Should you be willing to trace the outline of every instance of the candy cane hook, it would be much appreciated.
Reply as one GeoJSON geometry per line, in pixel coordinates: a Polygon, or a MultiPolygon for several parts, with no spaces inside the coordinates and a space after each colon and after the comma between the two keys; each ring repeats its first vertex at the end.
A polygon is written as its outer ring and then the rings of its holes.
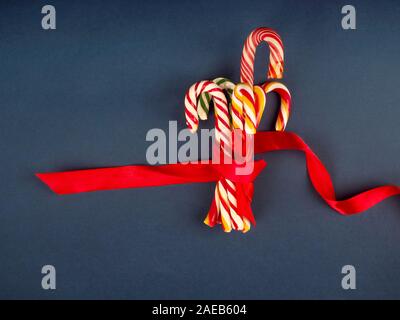
{"type": "MultiPolygon", "coordinates": [[[[291,95],[289,90],[286,86],[281,83],[277,82],[271,82],[263,85],[262,87],[267,95],[270,92],[277,92],[281,99],[281,103],[277,119],[275,125],[275,131],[284,131],[286,127],[290,115],[291,107],[291,95]]],[[[259,118],[261,119],[262,114],[259,114],[259,118]]]]}
{"type": "Polygon", "coordinates": [[[263,41],[268,43],[270,52],[267,78],[269,79],[273,78],[278,79],[282,78],[283,74],[284,60],[283,44],[279,35],[273,30],[269,28],[262,27],[254,30],[251,33],[247,38],[244,45],[241,61],[241,82],[246,83],[252,86],[254,85],[254,64],[256,49],[259,44],[263,41]]]}

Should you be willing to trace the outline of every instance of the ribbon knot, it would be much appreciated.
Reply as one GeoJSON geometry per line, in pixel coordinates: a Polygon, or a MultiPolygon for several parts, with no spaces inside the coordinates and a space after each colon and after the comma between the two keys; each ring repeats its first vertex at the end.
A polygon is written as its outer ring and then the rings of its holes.
{"type": "Polygon", "coordinates": [[[231,164],[211,164],[212,170],[215,170],[220,179],[228,179],[236,183],[249,183],[253,182],[256,178],[266,166],[268,164],[262,159],[251,162],[247,162],[243,164],[239,164],[235,162],[231,164]]]}
{"type": "MultiPolygon", "coordinates": [[[[221,180],[224,179],[234,182],[235,186],[236,206],[237,211],[240,217],[244,221],[248,221],[254,225],[256,225],[256,223],[251,207],[254,191],[254,187],[253,182],[266,166],[268,164],[263,160],[256,160],[256,161],[243,164],[231,163],[233,164],[214,164],[213,169],[217,171],[221,180]],[[251,171],[245,172],[249,170],[244,170],[242,175],[237,172],[249,165],[251,166],[251,171]]],[[[218,202],[213,201],[206,218],[204,221],[208,226],[212,227],[221,222],[218,207],[218,202]]],[[[241,229],[244,233],[249,229],[241,229]]]]}

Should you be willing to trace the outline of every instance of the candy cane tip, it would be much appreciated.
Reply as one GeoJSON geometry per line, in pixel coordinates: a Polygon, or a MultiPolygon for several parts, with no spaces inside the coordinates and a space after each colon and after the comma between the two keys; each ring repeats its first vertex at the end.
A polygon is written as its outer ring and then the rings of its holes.
{"type": "Polygon", "coordinates": [[[213,227],[210,222],[208,218],[208,215],[207,217],[203,222],[204,224],[210,227],[213,227]]]}

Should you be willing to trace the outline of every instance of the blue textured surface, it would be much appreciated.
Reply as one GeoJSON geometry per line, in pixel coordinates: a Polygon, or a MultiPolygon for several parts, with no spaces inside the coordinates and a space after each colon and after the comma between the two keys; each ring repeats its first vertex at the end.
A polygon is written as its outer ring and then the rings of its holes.
{"type": "MultiPolygon", "coordinates": [[[[146,132],[152,128],[168,129],[168,120],[178,120],[180,128],[184,128],[183,99],[186,89],[195,81],[224,75],[238,81],[241,50],[246,35],[255,27],[268,26],[278,30],[285,44],[285,82],[293,94],[293,112],[287,129],[297,132],[313,147],[332,174],[340,198],[383,183],[400,184],[400,155],[399,28],[400,4],[395,1],[351,1],[357,10],[357,31],[343,31],[340,24],[343,1],[245,1],[216,2],[190,1],[53,1],[57,11],[57,31],[43,31],[40,26],[42,1],[2,1],[0,5],[0,151],[0,298],[209,298],[238,299],[303,298],[400,298],[400,199],[390,199],[361,215],[343,217],[331,210],[314,192],[307,177],[303,155],[291,152],[264,155],[270,165],[256,181],[253,206],[258,225],[245,235],[238,233],[225,234],[218,228],[210,229],[201,223],[212,198],[214,184],[199,184],[90,193],[59,197],[51,193],[32,175],[37,172],[145,163],[146,132]],[[341,287],[341,267],[350,263],[357,268],[357,291],[344,291],[341,287]],[[57,268],[57,291],[41,290],[41,266],[51,264],[57,268]]],[[[258,49],[256,73],[258,82],[265,78],[267,46],[258,49]]],[[[269,116],[273,116],[278,100],[271,96],[269,116]]]]}

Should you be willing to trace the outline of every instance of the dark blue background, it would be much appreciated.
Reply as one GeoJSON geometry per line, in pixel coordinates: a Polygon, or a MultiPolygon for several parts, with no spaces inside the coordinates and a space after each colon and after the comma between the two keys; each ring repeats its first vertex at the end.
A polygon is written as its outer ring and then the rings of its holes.
{"type": "MultiPolygon", "coordinates": [[[[341,27],[341,8],[348,1],[257,1],[23,1],[2,1],[0,5],[0,162],[0,298],[211,298],[230,299],[323,298],[400,298],[400,199],[389,199],[361,215],[346,218],[331,210],[314,192],[307,177],[303,154],[287,152],[265,155],[270,167],[257,179],[253,206],[258,225],[247,234],[224,234],[220,228],[210,229],[202,223],[213,194],[214,184],[199,184],[90,193],[57,197],[32,175],[37,172],[146,163],[146,132],[152,128],[168,129],[168,120],[177,120],[180,128],[184,128],[183,99],[186,89],[196,81],[224,75],[238,81],[240,56],[244,40],[253,27],[271,26],[282,36],[285,47],[285,82],[292,92],[294,109],[287,129],[297,132],[313,147],[330,171],[340,199],[382,183],[400,184],[400,127],[399,54],[400,4],[396,1],[350,1],[357,9],[357,31],[344,31],[341,27]],[[357,291],[344,291],[341,287],[341,267],[350,263],[357,268],[357,291]],[[41,287],[41,266],[51,264],[57,268],[57,290],[45,292],[41,287]],[[41,30],[41,6],[50,3],[57,9],[57,30],[41,30]]],[[[267,46],[258,49],[256,73],[258,82],[265,80],[267,46]]],[[[273,115],[278,99],[270,97],[268,117],[273,115]]]]}

